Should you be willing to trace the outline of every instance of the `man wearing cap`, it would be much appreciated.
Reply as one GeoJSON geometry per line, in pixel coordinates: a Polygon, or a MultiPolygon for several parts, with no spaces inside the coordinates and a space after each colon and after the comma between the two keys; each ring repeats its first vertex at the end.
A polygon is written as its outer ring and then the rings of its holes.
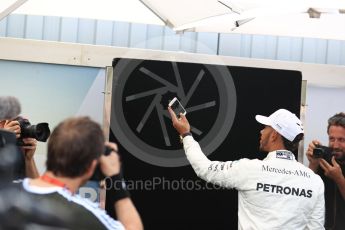
{"type": "Polygon", "coordinates": [[[252,160],[246,159],[225,162],[211,161],[204,155],[198,143],[193,139],[188,121],[183,114],[179,120],[172,110],[168,108],[175,128],[183,139],[184,150],[188,159],[197,175],[208,182],[229,188],[234,188],[238,190],[238,229],[324,229],[324,186],[321,178],[308,168],[296,161],[292,151],[296,150],[299,142],[303,137],[303,129],[301,121],[293,114],[287,110],[283,109],[278,110],[268,117],[257,115],[256,120],[265,126],[261,131],[260,150],[268,153],[267,157],[263,160],[256,159],[252,160]]]}

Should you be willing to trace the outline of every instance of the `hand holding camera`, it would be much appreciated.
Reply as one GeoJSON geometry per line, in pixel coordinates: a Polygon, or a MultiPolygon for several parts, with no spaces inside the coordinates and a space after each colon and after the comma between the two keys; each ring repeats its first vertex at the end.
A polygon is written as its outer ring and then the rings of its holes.
{"type": "Polygon", "coordinates": [[[6,120],[4,124],[3,128],[16,134],[17,141],[17,145],[19,146],[23,146],[26,144],[29,146],[32,146],[32,141],[28,140],[31,138],[36,140],[39,141],[45,142],[48,138],[50,135],[50,131],[48,123],[39,123],[36,125],[31,125],[31,124],[28,119],[19,116],[16,119],[12,120],[6,120]],[[26,138],[29,138],[26,142],[22,140],[26,138]]]}
{"type": "Polygon", "coordinates": [[[107,142],[105,145],[105,152],[100,158],[100,166],[101,170],[105,177],[106,176],[111,176],[119,174],[121,165],[120,163],[119,156],[117,153],[117,145],[114,143],[107,142]]]}
{"type": "Polygon", "coordinates": [[[310,164],[309,166],[315,173],[319,167],[319,163],[321,158],[315,158],[313,154],[313,152],[316,147],[317,146],[322,144],[317,140],[313,140],[309,145],[307,150],[306,155],[308,159],[310,164]]]}
{"type": "Polygon", "coordinates": [[[324,159],[325,160],[329,163],[331,163],[331,161],[333,154],[333,149],[329,147],[321,145],[320,141],[314,140],[309,144],[308,149],[306,154],[310,163],[319,163],[320,159],[324,159]]]}
{"type": "MultiPolygon", "coordinates": [[[[10,120],[4,120],[0,127],[15,134],[15,138],[14,142],[3,143],[1,147],[7,147],[4,145],[10,144],[14,144],[17,152],[19,152],[20,149],[23,154],[20,154],[17,163],[18,171],[12,178],[20,178],[24,176],[28,177],[35,178],[39,176],[39,174],[34,161],[34,156],[36,149],[37,145],[37,141],[41,141],[45,142],[50,135],[50,131],[48,123],[39,123],[36,125],[31,125],[28,119],[18,116],[20,117],[10,120]],[[22,170],[23,167],[25,167],[25,175],[23,175],[22,170]]],[[[9,151],[8,154],[12,154],[9,151]]]]}
{"type": "Polygon", "coordinates": [[[104,151],[101,155],[99,159],[99,163],[96,168],[93,174],[89,180],[94,181],[100,181],[108,177],[119,174],[121,165],[120,163],[119,156],[117,153],[117,145],[114,143],[107,142],[104,147],[104,151]]]}
{"type": "Polygon", "coordinates": [[[106,204],[111,204],[112,207],[115,202],[121,199],[130,197],[130,194],[126,187],[121,168],[121,163],[119,157],[117,153],[118,149],[117,144],[108,142],[105,145],[105,153],[100,157],[100,161],[98,169],[98,174],[96,171],[90,180],[97,180],[99,181],[105,179],[106,191],[106,199],[109,200],[106,204]]]}
{"type": "Polygon", "coordinates": [[[39,123],[36,125],[31,125],[31,124],[28,119],[26,119],[22,117],[17,117],[15,121],[12,121],[18,123],[20,127],[20,137],[16,137],[19,139],[17,141],[17,145],[21,146],[25,145],[24,141],[22,140],[25,138],[33,138],[39,141],[43,142],[47,141],[47,140],[50,135],[50,131],[48,123],[39,123]]]}
{"type": "Polygon", "coordinates": [[[37,144],[37,140],[34,138],[23,138],[22,140],[24,144],[21,148],[24,153],[24,155],[27,160],[31,160],[33,157],[36,150],[37,144]]]}
{"type": "Polygon", "coordinates": [[[17,139],[20,138],[21,129],[20,126],[19,122],[15,120],[6,120],[6,121],[3,128],[16,134],[16,137],[17,139]]]}
{"type": "Polygon", "coordinates": [[[333,155],[333,149],[329,147],[320,145],[316,145],[314,149],[313,150],[313,157],[316,158],[320,158],[324,159],[328,162],[330,163],[333,155]]]}
{"type": "Polygon", "coordinates": [[[342,170],[340,166],[337,162],[334,155],[333,157],[332,155],[330,163],[323,159],[320,160],[320,166],[324,171],[325,176],[329,177],[330,178],[338,184],[339,183],[344,179],[342,172],[342,170]]]}

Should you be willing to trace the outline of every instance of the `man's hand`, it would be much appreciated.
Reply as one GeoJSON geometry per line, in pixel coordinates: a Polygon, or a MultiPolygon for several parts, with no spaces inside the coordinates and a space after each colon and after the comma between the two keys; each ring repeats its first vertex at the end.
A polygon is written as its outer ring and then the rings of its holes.
{"type": "Polygon", "coordinates": [[[332,160],[332,164],[329,164],[326,160],[322,159],[320,159],[320,166],[324,171],[325,176],[329,177],[331,179],[337,183],[343,179],[343,176],[341,168],[337,162],[336,161],[334,156],[333,155],[331,162],[332,160]]]}
{"type": "Polygon", "coordinates": [[[340,166],[336,161],[334,155],[332,158],[332,165],[323,159],[320,160],[320,165],[323,170],[325,175],[333,180],[337,185],[341,195],[342,195],[343,200],[345,200],[345,179],[343,175],[342,170],[340,166]]]}
{"type": "Polygon", "coordinates": [[[190,126],[188,121],[185,116],[186,115],[180,114],[180,119],[178,119],[176,115],[170,107],[168,107],[168,110],[172,119],[173,125],[174,127],[180,135],[190,132],[190,126]]]}
{"type": "Polygon", "coordinates": [[[24,155],[25,161],[25,167],[26,177],[33,178],[37,178],[39,177],[39,173],[38,171],[33,157],[35,153],[37,145],[37,140],[33,138],[24,138],[22,142],[26,145],[21,147],[22,151],[24,155]]]}
{"type": "Polygon", "coordinates": [[[109,147],[113,150],[108,156],[106,156],[103,154],[101,155],[100,160],[100,166],[101,170],[105,176],[113,176],[119,174],[120,170],[121,162],[120,164],[119,155],[116,153],[118,152],[118,148],[116,144],[114,143],[106,142],[105,145],[109,147]]]}
{"type": "Polygon", "coordinates": [[[320,158],[314,158],[313,153],[314,148],[315,150],[316,145],[321,145],[321,143],[317,140],[313,140],[309,145],[307,150],[306,155],[309,161],[309,168],[316,172],[319,167],[320,162],[320,158]]]}
{"type": "Polygon", "coordinates": [[[20,136],[21,131],[20,126],[18,121],[6,120],[3,128],[10,131],[14,132],[16,135],[17,140],[20,136]]]}
{"type": "Polygon", "coordinates": [[[33,138],[24,138],[23,141],[25,145],[21,147],[22,150],[24,154],[26,160],[32,160],[33,157],[36,150],[37,144],[37,140],[33,138]]]}

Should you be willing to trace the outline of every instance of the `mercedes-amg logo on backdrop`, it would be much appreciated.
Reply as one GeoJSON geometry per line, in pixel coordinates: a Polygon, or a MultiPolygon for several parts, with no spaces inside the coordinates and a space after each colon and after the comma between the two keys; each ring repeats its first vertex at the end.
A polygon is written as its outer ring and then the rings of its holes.
{"type": "Polygon", "coordinates": [[[167,109],[169,101],[176,96],[187,111],[187,117],[191,125],[191,130],[195,139],[199,142],[206,155],[210,154],[223,142],[231,128],[236,112],[236,92],[232,77],[227,66],[176,62],[132,59],[115,59],[113,64],[114,74],[112,94],[111,129],[117,139],[126,149],[130,153],[141,160],[154,165],[168,167],[176,167],[188,164],[176,131],[173,129],[167,109]]]}

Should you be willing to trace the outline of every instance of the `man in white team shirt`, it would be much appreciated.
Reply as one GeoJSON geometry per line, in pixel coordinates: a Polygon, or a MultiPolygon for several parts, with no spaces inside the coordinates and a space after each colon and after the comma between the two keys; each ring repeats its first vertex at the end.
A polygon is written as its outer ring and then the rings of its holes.
{"type": "MultiPolygon", "coordinates": [[[[63,121],[56,126],[49,139],[48,144],[47,159],[46,163],[47,169],[39,178],[31,179],[27,178],[20,184],[16,184],[16,190],[18,194],[23,194],[27,201],[22,203],[23,208],[19,207],[20,201],[11,206],[10,212],[6,212],[6,208],[0,208],[0,229],[29,229],[24,227],[33,226],[33,229],[58,229],[103,230],[107,229],[118,230],[142,230],[143,227],[140,216],[129,196],[123,196],[115,198],[109,196],[108,198],[113,201],[114,210],[118,220],[111,219],[103,209],[99,208],[97,203],[94,203],[76,194],[79,188],[91,178],[98,165],[106,178],[107,188],[112,196],[118,196],[119,189],[114,185],[120,170],[120,162],[115,143],[104,143],[105,137],[99,124],[87,117],[72,117],[63,121]],[[21,227],[10,228],[11,224],[22,221],[24,228],[19,225],[14,225],[21,227]],[[104,154],[105,148],[104,144],[112,150],[108,155],[104,154]],[[36,209],[32,208],[32,204],[36,204],[36,209]],[[9,223],[3,223],[2,219],[9,223]],[[9,213],[10,217],[5,219],[9,213]],[[48,217],[40,220],[41,217],[48,217]],[[38,226],[33,224],[41,224],[38,226]]],[[[21,195],[18,195],[18,200],[23,200],[21,195]]],[[[5,202],[0,199],[1,204],[5,202]]]]}
{"type": "Polygon", "coordinates": [[[296,150],[299,142],[303,137],[303,128],[300,120],[293,114],[287,110],[283,109],[278,110],[268,117],[257,115],[256,120],[265,126],[261,131],[260,150],[268,153],[267,157],[263,160],[256,159],[252,160],[246,159],[225,162],[211,161],[204,155],[199,145],[193,138],[190,132],[190,124],[183,114],[179,120],[169,106],[168,110],[173,120],[173,125],[183,139],[184,150],[188,159],[197,175],[204,180],[229,188],[234,188],[238,190],[238,229],[294,229],[324,229],[324,186],[321,178],[308,168],[296,161],[292,151],[296,150]]]}

